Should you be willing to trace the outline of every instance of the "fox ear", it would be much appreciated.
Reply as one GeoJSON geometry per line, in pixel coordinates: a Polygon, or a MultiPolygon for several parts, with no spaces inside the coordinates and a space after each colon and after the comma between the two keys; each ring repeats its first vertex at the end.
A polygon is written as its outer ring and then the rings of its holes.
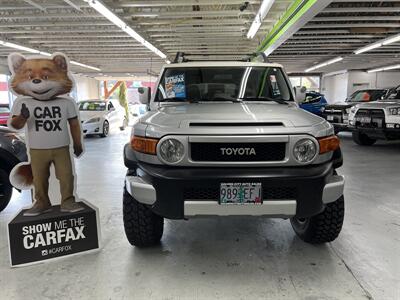
{"type": "Polygon", "coordinates": [[[13,74],[17,72],[26,60],[24,56],[18,53],[11,53],[8,57],[8,62],[9,68],[11,72],[13,74]]]}
{"type": "Polygon", "coordinates": [[[65,56],[60,54],[56,54],[53,58],[54,63],[61,69],[64,71],[68,71],[68,65],[67,60],[65,56]]]}

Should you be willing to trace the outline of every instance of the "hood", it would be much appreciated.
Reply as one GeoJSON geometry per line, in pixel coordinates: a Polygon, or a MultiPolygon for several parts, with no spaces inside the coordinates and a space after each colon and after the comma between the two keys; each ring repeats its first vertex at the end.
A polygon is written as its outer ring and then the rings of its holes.
{"type": "Polygon", "coordinates": [[[248,103],[222,103],[195,103],[175,104],[171,105],[165,104],[153,112],[145,115],[141,120],[142,123],[163,127],[174,128],[185,128],[189,127],[191,123],[197,122],[206,123],[219,122],[240,123],[249,122],[253,123],[264,122],[281,122],[286,127],[296,127],[311,126],[321,122],[321,118],[305,111],[293,104],[287,105],[278,104],[273,102],[269,103],[248,103]]]}
{"type": "Polygon", "coordinates": [[[396,101],[390,101],[386,100],[388,101],[380,101],[365,103],[358,105],[358,108],[364,108],[379,109],[383,109],[391,107],[400,107],[400,100],[396,101]]]}
{"type": "Polygon", "coordinates": [[[80,120],[84,122],[90,119],[97,117],[101,117],[105,115],[106,113],[106,111],[79,111],[80,115],[80,120]]]}

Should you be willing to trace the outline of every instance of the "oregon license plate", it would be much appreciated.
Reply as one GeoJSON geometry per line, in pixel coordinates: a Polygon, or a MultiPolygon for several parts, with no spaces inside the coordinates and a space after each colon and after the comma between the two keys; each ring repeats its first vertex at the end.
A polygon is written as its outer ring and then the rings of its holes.
{"type": "Polygon", "coordinates": [[[220,183],[220,204],[262,204],[262,192],[261,183],[220,183]]]}

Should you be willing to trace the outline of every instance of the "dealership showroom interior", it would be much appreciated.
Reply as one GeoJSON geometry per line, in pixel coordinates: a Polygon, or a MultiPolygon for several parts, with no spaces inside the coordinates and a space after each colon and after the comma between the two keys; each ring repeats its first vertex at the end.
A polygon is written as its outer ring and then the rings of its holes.
{"type": "Polygon", "coordinates": [[[12,0],[0,0],[0,300],[25,299],[201,299],[400,300],[400,0],[12,0]]]}

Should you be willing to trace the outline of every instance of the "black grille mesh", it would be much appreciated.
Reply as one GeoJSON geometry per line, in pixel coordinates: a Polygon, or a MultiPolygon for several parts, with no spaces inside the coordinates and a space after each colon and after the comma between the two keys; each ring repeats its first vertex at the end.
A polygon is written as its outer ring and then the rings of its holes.
{"type": "Polygon", "coordinates": [[[191,143],[191,157],[193,161],[236,161],[234,162],[243,161],[282,161],[285,157],[285,151],[286,143],[277,142],[275,143],[191,143]],[[223,154],[221,148],[240,149],[254,149],[255,154],[249,154],[250,150],[245,151],[243,155],[233,154],[232,150],[228,150],[232,155],[223,154]]]}
{"type": "MultiPolygon", "coordinates": [[[[220,191],[219,187],[209,187],[205,188],[201,187],[193,187],[189,188],[184,188],[184,199],[201,200],[213,200],[217,201],[220,195],[220,191]]],[[[293,187],[267,187],[263,189],[263,200],[267,200],[274,199],[274,200],[281,199],[297,199],[297,189],[293,187]]]]}

